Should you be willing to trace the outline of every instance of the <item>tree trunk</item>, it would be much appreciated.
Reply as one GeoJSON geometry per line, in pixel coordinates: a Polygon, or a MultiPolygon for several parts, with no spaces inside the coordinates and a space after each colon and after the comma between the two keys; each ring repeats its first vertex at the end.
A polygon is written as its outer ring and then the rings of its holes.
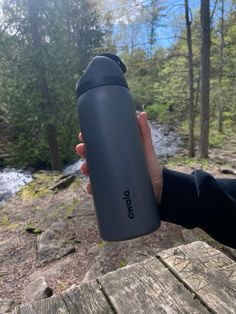
{"type": "Polygon", "coordinates": [[[200,87],[200,69],[198,75],[197,80],[197,84],[195,92],[195,100],[194,105],[194,109],[195,111],[198,106],[199,99],[200,87]]]}
{"type": "Polygon", "coordinates": [[[61,160],[59,154],[58,146],[57,141],[56,131],[55,127],[51,121],[53,113],[51,100],[49,92],[48,85],[46,77],[46,72],[45,65],[43,59],[43,53],[41,40],[39,31],[38,16],[38,10],[37,6],[38,0],[28,0],[29,17],[32,39],[33,43],[34,53],[33,62],[35,66],[39,84],[39,87],[42,95],[43,101],[41,108],[46,119],[45,124],[45,129],[47,136],[49,148],[50,153],[51,165],[52,170],[61,170],[61,160]]]}
{"type": "Polygon", "coordinates": [[[184,0],[185,8],[185,17],[187,34],[187,38],[188,56],[188,65],[189,85],[189,157],[194,157],[194,88],[193,67],[193,59],[192,46],[191,25],[192,21],[189,20],[189,7],[188,0],[184,0]]]}
{"type": "Polygon", "coordinates": [[[150,23],[150,27],[149,44],[149,58],[150,60],[153,54],[153,46],[155,43],[155,30],[158,17],[158,11],[157,4],[157,0],[151,0],[150,7],[150,12],[151,16],[150,23]]]}
{"type": "Polygon", "coordinates": [[[219,61],[219,89],[218,108],[218,121],[217,126],[218,132],[223,132],[223,104],[222,85],[223,70],[224,62],[224,44],[225,46],[224,37],[224,0],[221,0],[221,13],[220,32],[220,42],[219,61]]]}
{"type": "Polygon", "coordinates": [[[201,18],[201,51],[200,66],[201,70],[200,93],[200,101],[201,105],[200,112],[200,130],[199,151],[199,158],[208,158],[209,129],[209,107],[210,85],[210,26],[210,15],[209,0],[201,0],[201,8],[200,12],[201,18]]]}

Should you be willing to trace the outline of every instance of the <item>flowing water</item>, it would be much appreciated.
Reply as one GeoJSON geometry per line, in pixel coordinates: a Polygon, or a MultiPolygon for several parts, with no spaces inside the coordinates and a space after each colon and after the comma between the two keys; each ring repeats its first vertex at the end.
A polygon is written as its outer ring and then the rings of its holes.
{"type": "MultiPolygon", "coordinates": [[[[152,134],[152,139],[156,153],[160,158],[167,157],[175,155],[178,151],[180,147],[181,141],[177,133],[173,131],[164,126],[159,125],[155,122],[149,122],[152,134]]],[[[5,168],[0,171],[0,204],[11,197],[15,193],[20,190],[21,187],[28,183],[33,179],[31,173],[28,171],[24,171],[13,169],[5,168]]],[[[69,165],[64,168],[64,172],[66,175],[75,174],[80,174],[80,167],[83,161],[82,159],[81,159],[69,165]]]]}

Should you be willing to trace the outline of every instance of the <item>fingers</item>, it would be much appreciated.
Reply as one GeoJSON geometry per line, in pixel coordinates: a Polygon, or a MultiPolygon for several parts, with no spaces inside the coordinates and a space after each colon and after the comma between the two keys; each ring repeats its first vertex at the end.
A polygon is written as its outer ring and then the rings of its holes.
{"type": "Polygon", "coordinates": [[[91,194],[92,194],[92,190],[91,183],[89,183],[86,188],[88,193],[91,194]]]}
{"type": "Polygon", "coordinates": [[[83,137],[81,131],[78,136],[79,139],[82,143],[83,141],[83,137]]]}
{"type": "Polygon", "coordinates": [[[83,174],[87,176],[89,175],[88,165],[87,162],[85,162],[81,165],[80,169],[83,174]]]}
{"type": "Polygon", "coordinates": [[[148,122],[147,113],[145,112],[141,112],[138,116],[137,118],[138,120],[140,131],[142,139],[144,145],[144,149],[147,151],[153,150],[152,138],[151,137],[151,131],[148,122]]]}
{"type": "Polygon", "coordinates": [[[86,154],[85,147],[84,143],[81,143],[77,145],[75,149],[78,155],[79,155],[83,158],[86,158],[86,154]]]}

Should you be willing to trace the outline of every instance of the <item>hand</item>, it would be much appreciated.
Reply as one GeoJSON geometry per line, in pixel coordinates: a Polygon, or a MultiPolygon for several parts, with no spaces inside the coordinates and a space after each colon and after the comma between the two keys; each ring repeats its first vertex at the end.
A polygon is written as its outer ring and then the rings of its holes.
{"type": "MultiPolygon", "coordinates": [[[[154,193],[159,205],[161,201],[163,182],[162,170],[158,159],[155,153],[151,137],[151,131],[148,124],[147,114],[146,112],[142,112],[137,115],[138,122],[145,153],[148,169],[150,176],[153,188],[154,193]]],[[[85,143],[81,143],[76,146],[76,150],[77,154],[86,159],[85,143]]],[[[80,169],[83,174],[89,176],[88,167],[87,162],[84,162],[80,169]]],[[[88,193],[92,194],[91,182],[87,186],[88,193]]],[[[79,132],[79,141],[83,142],[82,134],[79,132]]]]}

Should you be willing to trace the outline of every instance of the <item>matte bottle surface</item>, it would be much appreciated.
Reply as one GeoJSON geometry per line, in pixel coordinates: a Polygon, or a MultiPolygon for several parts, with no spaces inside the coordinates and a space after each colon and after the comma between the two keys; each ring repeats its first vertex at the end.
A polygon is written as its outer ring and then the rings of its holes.
{"type": "Polygon", "coordinates": [[[159,227],[160,223],[156,201],[153,192],[150,179],[148,172],[139,130],[136,115],[128,89],[122,86],[115,85],[95,87],[87,91],[80,96],[78,102],[78,113],[81,129],[85,144],[88,164],[93,193],[94,202],[96,210],[101,237],[105,240],[110,241],[118,241],[130,239],[138,236],[150,233],[159,227]]]}

